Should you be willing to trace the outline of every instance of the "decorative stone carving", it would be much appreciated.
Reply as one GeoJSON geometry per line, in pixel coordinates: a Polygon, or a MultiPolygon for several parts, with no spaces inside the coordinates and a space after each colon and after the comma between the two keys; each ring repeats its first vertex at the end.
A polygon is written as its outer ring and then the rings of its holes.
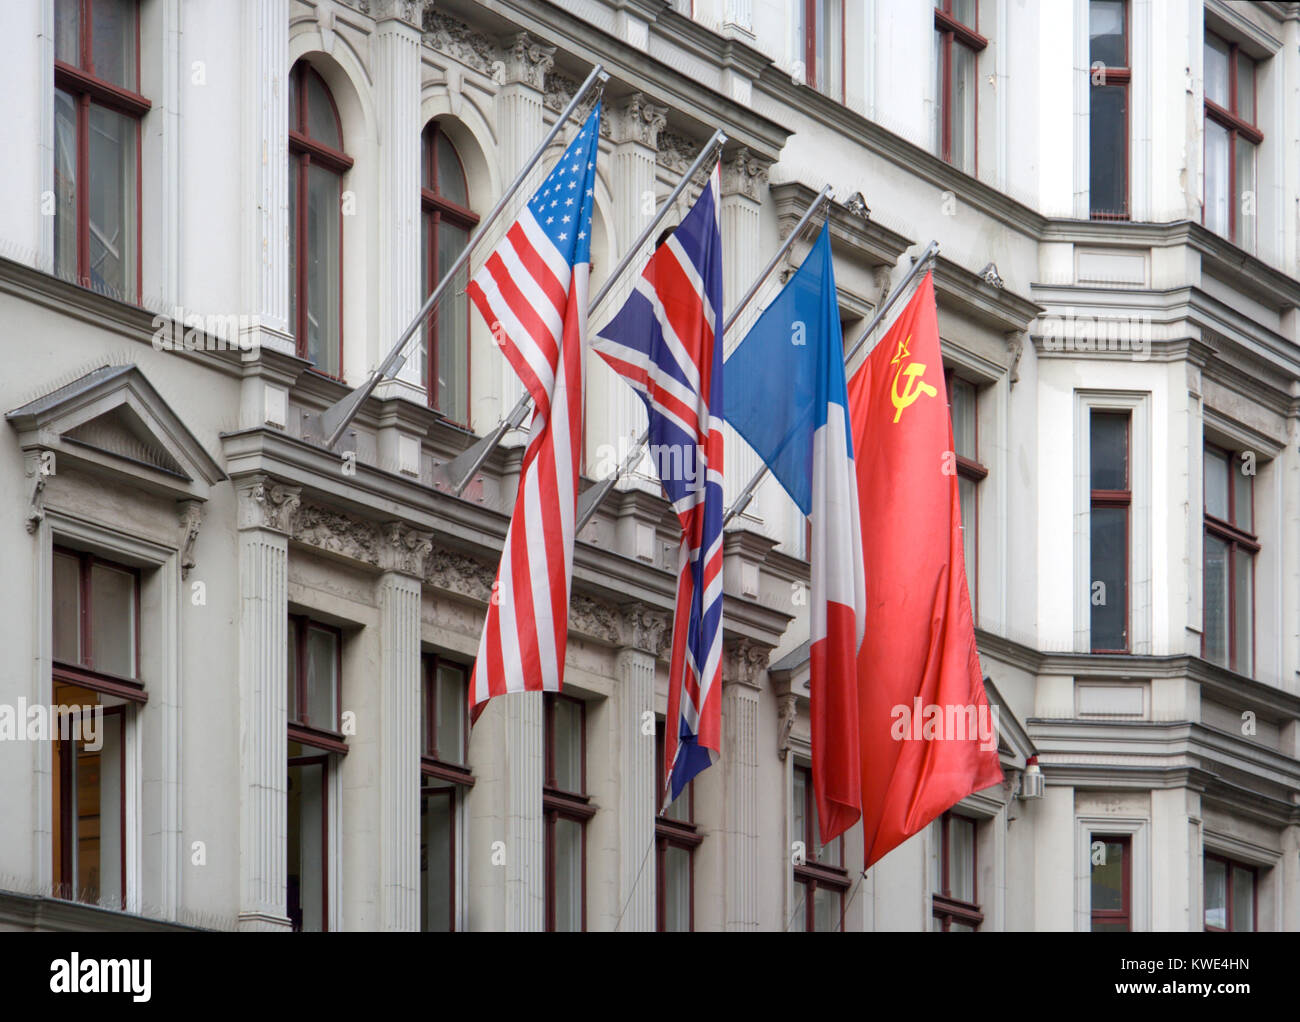
{"type": "Polygon", "coordinates": [[[421,0],[368,0],[369,13],[376,22],[391,19],[399,19],[417,27],[421,27],[424,4],[421,0]]]}
{"type": "Polygon", "coordinates": [[[724,160],[722,166],[721,181],[723,195],[732,194],[742,194],[756,201],[760,199],[760,191],[768,180],[768,163],[752,155],[746,147],[740,147],[724,160]]]}
{"type": "Polygon", "coordinates": [[[479,603],[487,604],[491,599],[495,577],[495,568],[467,555],[436,546],[426,558],[424,578],[431,586],[458,594],[479,603]]]}
{"type": "Polygon", "coordinates": [[[999,290],[1004,288],[1004,281],[1001,277],[995,264],[991,261],[983,267],[979,273],[982,280],[999,290]]]}
{"type": "Polygon", "coordinates": [[[778,756],[783,762],[786,758],[790,747],[790,736],[797,718],[797,695],[792,691],[780,696],[778,748],[778,756]]]}
{"type": "Polygon", "coordinates": [[[772,647],[754,641],[744,636],[727,640],[724,645],[724,682],[734,682],[755,689],[759,688],[759,679],[766,670],[772,647]]]}
{"type": "Polygon", "coordinates": [[[54,473],[55,457],[54,452],[37,450],[25,451],[25,475],[29,481],[30,489],[29,505],[26,520],[26,531],[33,534],[44,517],[44,491],[48,477],[54,473]]]}
{"type": "Polygon", "coordinates": [[[620,634],[619,623],[613,610],[610,606],[582,594],[575,594],[571,597],[569,611],[569,630],[588,635],[614,646],[620,645],[620,634]]]}
{"type": "Polygon", "coordinates": [[[401,522],[392,522],[382,527],[384,542],[381,548],[380,568],[423,579],[425,572],[425,561],[433,545],[433,534],[412,528],[401,522]]]}
{"type": "Polygon", "coordinates": [[[647,101],[643,94],[635,93],[620,105],[613,120],[613,141],[617,143],[637,142],[650,148],[656,148],[659,133],[666,123],[667,108],[656,106],[647,101]]]}
{"type": "Polygon", "coordinates": [[[297,541],[336,554],[379,566],[380,526],[358,519],[337,510],[309,503],[299,511],[291,537],[297,541]]]}
{"type": "Polygon", "coordinates": [[[546,46],[535,40],[525,31],[507,38],[503,43],[501,59],[504,69],[504,84],[522,83],[544,92],[546,76],[553,66],[556,47],[546,46]]]}
{"type": "Polygon", "coordinates": [[[187,579],[190,571],[195,565],[193,549],[199,533],[202,517],[202,502],[192,500],[179,502],[178,518],[181,529],[181,570],[183,579],[187,579]]]}
{"type": "MultiPolygon", "coordinates": [[[[546,76],[544,103],[546,107],[558,113],[563,112],[579,88],[581,83],[560,72],[550,71],[546,76]]],[[[584,123],[599,91],[589,93],[588,98],[572,119],[576,123],[584,123]]],[[[602,107],[600,126],[601,135],[611,137],[611,123],[608,110],[602,107]]]]}
{"type": "Polygon", "coordinates": [[[679,175],[686,172],[699,154],[702,145],[668,130],[661,130],[658,135],[657,163],[668,170],[679,175]]]}
{"type": "Polygon", "coordinates": [[[301,488],[282,483],[273,479],[261,477],[239,487],[239,504],[238,525],[239,529],[258,528],[267,528],[287,534],[293,534],[295,520],[301,503],[301,488]]]}
{"type": "Polygon", "coordinates": [[[1021,331],[1010,331],[1006,335],[1010,356],[1009,369],[1009,384],[1012,388],[1019,380],[1018,366],[1023,353],[1025,333],[1021,331]]]}
{"type": "Polygon", "coordinates": [[[637,649],[658,656],[663,635],[669,630],[669,619],[666,614],[648,607],[638,601],[624,605],[620,618],[619,639],[620,645],[637,649]]]}
{"type": "Polygon", "coordinates": [[[847,212],[865,220],[870,218],[870,210],[865,201],[864,197],[860,191],[856,191],[845,201],[844,206],[847,212]]]}
{"type": "Polygon", "coordinates": [[[326,53],[332,53],[334,42],[335,15],[333,10],[321,4],[316,10],[315,15],[321,38],[322,48],[326,53]]]}
{"type": "Polygon", "coordinates": [[[499,61],[496,44],[487,36],[473,30],[468,25],[447,16],[429,5],[424,8],[422,24],[424,44],[484,74],[493,75],[494,67],[499,61]]]}

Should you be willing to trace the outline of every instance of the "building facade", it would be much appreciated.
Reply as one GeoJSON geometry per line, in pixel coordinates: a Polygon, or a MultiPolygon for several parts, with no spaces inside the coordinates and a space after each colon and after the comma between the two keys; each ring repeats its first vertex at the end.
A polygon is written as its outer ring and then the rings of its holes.
{"type": "MultiPolygon", "coordinates": [[[[0,400],[8,425],[0,453],[6,613],[0,615],[0,928],[842,930],[1300,930],[1300,4],[1089,0],[1034,4],[995,0],[34,0],[3,12],[0,192],[0,400]],[[501,421],[523,391],[457,282],[423,324],[403,368],[368,397],[337,449],[323,447],[321,416],[376,367],[598,62],[606,67],[592,254],[595,292],[718,127],[725,131],[720,197],[728,307],[746,290],[825,184],[845,340],[856,339],[931,238],[970,584],[1005,782],[968,798],[862,875],[862,828],[818,847],[809,773],[806,522],[776,484],[768,482],[726,533],[723,754],[664,815],[656,800],[675,580],[677,524],[645,464],[619,483],[578,538],[564,694],[496,698],[470,731],[465,694],[519,475],[523,433],[511,430],[461,495],[449,492],[443,467],[501,421]]],[[[633,393],[591,355],[586,398],[585,487],[623,460],[645,423],[633,393]]],[[[813,242],[807,230],[726,340],[728,349],[813,242]]],[[[733,433],[726,449],[729,500],[759,465],[733,433]]],[[[591,323],[610,317],[629,287],[620,279],[591,323]]],[[[548,166],[578,128],[574,117],[541,161],[548,166]]],[[[697,178],[666,218],[675,223],[703,182],[697,178]]]]}

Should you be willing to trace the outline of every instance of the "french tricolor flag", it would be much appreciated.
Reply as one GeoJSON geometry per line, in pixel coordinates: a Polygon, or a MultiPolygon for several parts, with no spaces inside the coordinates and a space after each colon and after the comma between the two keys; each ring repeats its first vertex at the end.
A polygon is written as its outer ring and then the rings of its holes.
{"type": "Polygon", "coordinates": [[[865,631],[865,583],[857,481],[843,360],[843,340],[835,287],[829,233],[825,225],[809,256],[726,361],[724,409],[727,420],[756,451],[809,520],[811,533],[810,664],[810,708],[813,773],[820,841],[824,844],[850,828],[862,815],[858,725],[857,662],[865,631]]]}

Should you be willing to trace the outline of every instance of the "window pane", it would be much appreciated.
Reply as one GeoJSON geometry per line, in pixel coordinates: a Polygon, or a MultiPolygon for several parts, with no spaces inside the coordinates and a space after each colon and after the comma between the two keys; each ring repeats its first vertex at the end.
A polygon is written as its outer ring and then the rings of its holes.
{"type": "Polygon", "coordinates": [[[807,932],[807,899],[813,895],[808,884],[796,883],[794,892],[795,902],[788,928],[789,932],[807,932]]]}
{"type": "Polygon", "coordinates": [[[1128,490],[1128,429],[1129,419],[1127,414],[1093,411],[1091,415],[1090,446],[1090,477],[1092,490],[1128,490]]]}
{"type": "Polygon", "coordinates": [[[959,497],[963,538],[963,553],[968,586],[972,608],[975,604],[977,569],[976,551],[977,533],[976,515],[977,511],[977,487],[974,480],[966,477],[959,477],[959,497]]]}
{"type": "Polygon", "coordinates": [[[65,280],[76,280],[78,273],[76,208],[77,198],[77,120],[76,103],[70,94],[56,89],[55,96],[54,181],[55,187],[54,272],[65,280]]]}
{"type": "Polygon", "coordinates": [[[426,932],[449,932],[452,928],[452,909],[453,879],[452,875],[453,851],[452,795],[449,791],[425,795],[422,800],[421,828],[421,908],[422,930],[426,932]]]}
{"type": "Polygon", "coordinates": [[[976,445],[976,392],[973,385],[963,380],[953,379],[951,391],[951,415],[954,438],[955,453],[972,460],[978,460],[976,445]]]}
{"type": "Polygon", "coordinates": [[[460,764],[465,763],[464,744],[464,729],[467,701],[467,692],[463,671],[452,666],[440,665],[438,671],[438,725],[437,738],[438,756],[444,762],[460,764]]]}
{"type": "Polygon", "coordinates": [[[287,628],[287,720],[292,721],[300,720],[301,709],[298,704],[298,686],[299,682],[298,671],[298,626],[296,621],[290,619],[287,628]]]}
{"type": "Polygon", "coordinates": [[[948,115],[948,104],[943,85],[943,50],[944,34],[937,31],[934,34],[933,59],[933,65],[935,69],[935,84],[934,95],[936,99],[936,115],[934,121],[933,152],[937,155],[942,156],[942,138],[943,126],[948,115]]]}
{"type": "Polygon", "coordinates": [[[1253,674],[1253,558],[1239,546],[1233,553],[1234,616],[1235,660],[1232,668],[1243,674],[1253,674]]]}
{"type": "Polygon", "coordinates": [[[834,888],[818,887],[814,893],[814,924],[816,932],[835,932],[840,930],[843,899],[842,892],[834,888]]]}
{"type": "Polygon", "coordinates": [[[1110,67],[1126,67],[1125,18],[1125,0],[1091,0],[1089,13],[1090,49],[1089,63],[1094,64],[1099,61],[1110,67]]]}
{"type": "Polygon", "coordinates": [[[954,816],[949,818],[949,865],[951,898],[971,903],[975,902],[975,828],[972,820],[954,816]]]}
{"type": "Polygon", "coordinates": [[[1244,471],[1246,464],[1238,453],[1231,458],[1231,474],[1233,482],[1234,496],[1233,521],[1238,527],[1248,532],[1253,532],[1253,477],[1244,471]]]}
{"type": "Polygon", "coordinates": [[[93,104],[89,108],[88,195],[90,286],[96,290],[122,299],[134,299],[136,292],[137,242],[137,173],[136,166],[138,123],[131,118],[93,104]]]}
{"type": "Polygon", "coordinates": [[[691,856],[688,850],[669,845],[664,851],[664,928],[666,932],[686,932],[690,930],[691,916],[691,897],[690,884],[691,856]]]}
{"type": "Polygon", "coordinates": [[[1104,841],[1104,855],[1101,862],[1097,862],[1098,855],[1095,849],[1092,854],[1091,877],[1091,911],[1122,911],[1124,907],[1124,863],[1125,846],[1117,841],[1094,838],[1092,842],[1104,841]]]}
{"type": "Polygon", "coordinates": [[[1090,209],[1094,213],[1118,216],[1127,214],[1127,87],[1094,85],[1091,89],[1090,120],[1090,209]]]}
{"type": "MultiPolygon", "coordinates": [[[[807,773],[801,768],[795,768],[793,776],[792,841],[805,842],[808,831],[805,816],[805,809],[807,802],[807,773]]],[[[805,858],[812,854],[812,849],[805,847],[805,858]]]]}
{"type": "Polygon", "coordinates": [[[307,700],[307,722],[313,726],[330,730],[338,729],[337,690],[337,636],[333,632],[309,626],[306,640],[307,700]]]}
{"type": "Polygon", "coordinates": [[[955,43],[952,49],[952,85],[954,94],[952,98],[951,153],[953,165],[969,173],[973,173],[975,164],[976,56],[975,51],[955,43]]]}
{"type": "Polygon", "coordinates": [[[829,844],[818,846],[817,861],[824,865],[839,867],[843,865],[841,860],[842,844],[842,839],[838,837],[831,840],[829,844]]]}
{"type": "Polygon", "coordinates": [[[1093,508],[1091,512],[1091,574],[1088,594],[1091,606],[1091,649],[1118,651],[1127,649],[1127,532],[1128,512],[1127,508],[1093,508]]]}
{"type": "Polygon", "coordinates": [[[944,889],[942,874],[942,830],[945,824],[942,816],[932,829],[932,835],[930,855],[932,893],[943,894],[944,889]]]}
{"type": "Polygon", "coordinates": [[[1227,922],[1226,909],[1226,867],[1224,863],[1217,860],[1205,858],[1204,883],[1205,925],[1226,929],[1227,922]]]}
{"type": "Polygon", "coordinates": [[[1256,156],[1256,146],[1238,137],[1236,145],[1236,177],[1237,193],[1234,199],[1236,206],[1236,244],[1253,253],[1255,244],[1257,199],[1255,178],[1256,156]]]}
{"type": "Polygon", "coordinates": [[[1207,533],[1204,542],[1203,601],[1204,630],[1203,635],[1205,659],[1228,667],[1229,655],[1228,630],[1229,625],[1228,578],[1228,545],[1217,537],[1207,533]]]}
{"type": "Polygon", "coordinates": [[[1255,122],[1255,72],[1256,62],[1252,59],[1239,51],[1237,55],[1237,100],[1236,113],[1244,120],[1252,124],[1255,122]]]}
{"type": "Polygon", "coordinates": [[[952,15],[963,24],[973,29],[977,28],[976,0],[953,0],[952,7],[952,15]]]}
{"type": "Polygon", "coordinates": [[[1230,60],[1228,44],[1210,33],[1206,33],[1204,55],[1204,89],[1206,98],[1225,109],[1230,109],[1230,60]]]}
{"type": "MultiPolygon", "coordinates": [[[[438,282],[430,279],[431,269],[429,261],[429,243],[430,233],[433,229],[434,221],[432,214],[423,211],[421,218],[420,241],[420,271],[421,305],[438,282]]],[[[428,316],[420,328],[420,344],[417,352],[412,355],[412,363],[415,367],[419,379],[427,386],[428,356],[430,325],[434,316],[428,316]]]]}
{"type": "Polygon", "coordinates": [[[583,871],[582,856],[582,823],[558,817],[554,823],[555,852],[554,857],[555,879],[555,928],[557,932],[576,932],[582,929],[583,871]]]}
{"type": "Polygon", "coordinates": [[[1206,513],[1225,521],[1229,520],[1229,503],[1228,492],[1230,472],[1230,465],[1227,455],[1220,451],[1207,448],[1204,457],[1204,500],[1206,513]]]}
{"type": "Polygon", "coordinates": [[[134,574],[99,564],[93,564],[91,570],[91,620],[90,653],[96,670],[127,677],[134,677],[136,673],[135,653],[136,639],[136,590],[134,574]]]}
{"type": "Polygon", "coordinates": [[[1223,236],[1227,236],[1230,227],[1229,206],[1232,199],[1229,194],[1230,182],[1229,162],[1230,136],[1225,127],[1207,118],[1205,122],[1205,224],[1207,228],[1223,236]]]}
{"type": "Polygon", "coordinates": [[[465,208],[469,207],[466,182],[459,158],[449,139],[440,132],[436,135],[438,180],[437,192],[444,198],[465,208]]]}
{"type": "Polygon", "coordinates": [[[1232,919],[1232,930],[1237,931],[1251,931],[1255,930],[1254,911],[1254,874],[1251,870],[1234,865],[1233,870],[1232,895],[1233,908],[1232,919]]]}
{"type": "MultiPolygon", "coordinates": [[[[452,420],[461,423],[468,423],[468,344],[469,334],[468,301],[464,293],[469,269],[468,265],[462,268],[453,284],[440,300],[437,315],[438,338],[436,407],[452,420]]],[[[467,245],[469,231],[443,221],[438,225],[438,266],[449,269],[467,245]]]]}
{"type": "Polygon", "coordinates": [[[289,248],[289,269],[288,273],[290,306],[288,332],[296,338],[298,333],[298,314],[299,284],[297,271],[299,246],[301,241],[298,228],[299,180],[300,176],[301,160],[291,155],[288,178],[289,200],[289,228],[292,238],[289,248]]]}
{"type": "Polygon", "coordinates": [[[324,763],[289,765],[288,771],[287,904],[294,930],[316,932],[324,929],[325,846],[324,842],[325,812],[324,763]]]}
{"type": "Polygon", "coordinates": [[[95,0],[91,20],[93,37],[91,56],[96,76],[121,87],[135,91],[137,87],[136,52],[136,12],[138,0],[95,0]]]}
{"type": "Polygon", "coordinates": [[[76,665],[82,662],[80,634],[81,607],[80,592],[80,566],[77,557],[55,553],[53,559],[53,659],[76,665]]]}
{"type": "Polygon", "coordinates": [[[118,909],[122,908],[122,799],[123,795],[121,714],[113,713],[103,715],[100,735],[89,735],[83,730],[83,740],[71,740],[72,748],[63,753],[72,758],[71,789],[66,796],[72,799],[73,889],[66,892],[67,896],[85,902],[118,909]],[[98,738],[102,744],[97,750],[88,749],[84,737],[98,738]]]}
{"type": "Polygon", "coordinates": [[[307,357],[317,368],[331,376],[339,376],[340,198],[340,179],[335,173],[313,163],[308,169],[307,198],[307,357]]]}
{"type": "Polygon", "coordinates": [[[343,148],[337,120],[330,97],[316,73],[309,72],[304,75],[307,108],[306,112],[307,126],[307,133],[312,139],[341,152],[343,148]]]}
{"type": "Polygon", "coordinates": [[[73,65],[79,65],[80,12],[81,0],[56,0],[55,9],[55,59],[73,65]]]}

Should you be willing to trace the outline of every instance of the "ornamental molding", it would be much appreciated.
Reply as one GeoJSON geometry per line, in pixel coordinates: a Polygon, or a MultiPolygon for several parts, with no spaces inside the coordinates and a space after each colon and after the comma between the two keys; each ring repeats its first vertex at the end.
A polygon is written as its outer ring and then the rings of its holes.
{"type": "Polygon", "coordinates": [[[607,604],[585,595],[576,593],[571,596],[568,618],[568,627],[570,631],[578,632],[613,646],[621,645],[620,621],[613,608],[607,604]]]}
{"type": "Polygon", "coordinates": [[[658,133],[658,142],[657,163],[672,173],[679,175],[684,174],[690,167],[698,156],[703,145],[665,128],[658,133]]]}
{"type": "Polygon", "coordinates": [[[482,604],[488,604],[492,597],[496,571],[494,567],[471,556],[436,546],[425,559],[424,581],[432,587],[450,592],[482,604]]]}
{"type": "Polygon", "coordinates": [[[377,22],[396,18],[417,28],[422,26],[422,16],[426,12],[423,0],[362,0],[362,11],[368,10],[369,15],[377,22]]]}
{"type": "Polygon", "coordinates": [[[195,565],[193,549],[199,534],[202,518],[202,502],[195,500],[178,502],[178,521],[181,531],[181,571],[183,580],[187,579],[190,571],[195,565]]]}
{"type": "Polygon", "coordinates": [[[1012,389],[1019,380],[1019,366],[1024,349],[1025,331],[1011,331],[1006,333],[1006,338],[1009,350],[1009,384],[1012,389]]]}
{"type": "Polygon", "coordinates": [[[721,178],[722,195],[741,194],[756,201],[761,200],[760,192],[768,181],[770,163],[752,154],[747,147],[742,146],[723,160],[721,178]]]}
{"type": "Polygon", "coordinates": [[[738,684],[755,690],[759,689],[761,676],[765,673],[773,647],[742,637],[726,640],[724,644],[723,677],[724,684],[738,684]]]}
{"type": "Polygon", "coordinates": [[[524,31],[503,39],[500,60],[503,66],[504,74],[503,84],[524,84],[540,91],[545,91],[546,77],[553,66],[556,47],[543,45],[524,31]]]}
{"type": "Polygon", "coordinates": [[[495,77],[495,73],[501,69],[501,57],[496,44],[488,35],[471,29],[468,25],[442,13],[430,5],[424,9],[421,25],[423,43],[451,58],[486,75],[495,77]]]}
{"type": "MultiPolygon", "coordinates": [[[[566,108],[580,87],[580,82],[560,72],[552,70],[546,74],[543,100],[545,107],[557,113],[562,113],[566,108]]],[[[603,137],[611,137],[612,131],[609,108],[602,107],[600,123],[600,130],[603,137]]],[[[584,123],[595,101],[595,98],[589,98],[575,115],[573,120],[578,123],[584,123]]]]}
{"type": "Polygon", "coordinates": [[[649,607],[639,602],[633,602],[622,606],[618,621],[618,644],[623,647],[640,650],[658,658],[662,655],[665,634],[670,635],[670,618],[666,613],[649,607]]]}
{"type": "Polygon", "coordinates": [[[289,485],[268,477],[258,477],[238,486],[238,529],[264,528],[290,535],[294,530],[295,522],[301,503],[301,487],[289,485]]]}
{"type": "Polygon", "coordinates": [[[612,123],[613,129],[612,140],[617,144],[634,142],[657,150],[659,132],[666,126],[668,108],[652,105],[642,93],[635,93],[617,106],[612,123]]]}
{"type": "Polygon", "coordinates": [[[433,533],[412,528],[401,522],[391,522],[382,526],[383,542],[381,549],[380,567],[384,570],[400,573],[422,579],[425,574],[425,562],[433,546],[433,533]]]}
{"type": "Polygon", "coordinates": [[[780,696],[778,727],[779,727],[778,742],[778,755],[780,760],[784,762],[791,746],[791,734],[797,718],[797,693],[790,691],[780,696]]]}
{"type": "Polygon", "coordinates": [[[381,526],[359,519],[340,511],[318,504],[303,505],[297,514],[291,536],[295,541],[333,554],[376,565],[380,565],[381,526]]]}

